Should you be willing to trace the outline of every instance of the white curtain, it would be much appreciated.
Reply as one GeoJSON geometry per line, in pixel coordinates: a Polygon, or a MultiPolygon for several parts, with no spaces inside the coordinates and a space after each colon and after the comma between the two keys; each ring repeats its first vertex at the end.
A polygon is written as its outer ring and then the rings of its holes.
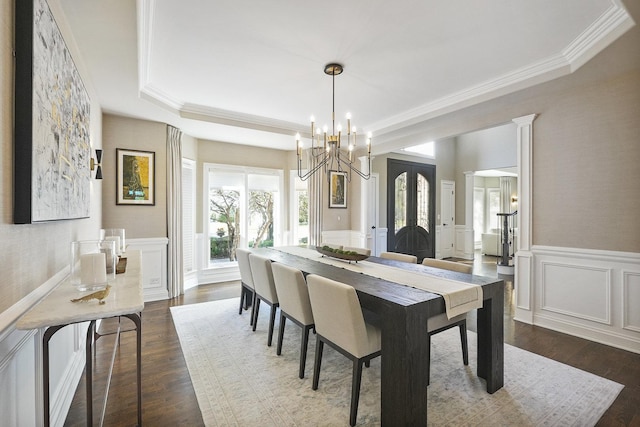
{"type": "MultiPolygon", "coordinates": [[[[320,245],[322,242],[322,227],[323,207],[322,203],[323,193],[323,185],[326,175],[322,170],[317,170],[309,179],[309,245],[320,245]]],[[[308,170],[313,169],[317,164],[314,160],[314,156],[311,155],[311,150],[307,150],[308,158],[308,170]]]]}
{"type": "Polygon", "coordinates": [[[169,297],[174,298],[184,293],[183,273],[182,230],[182,148],[181,140],[182,132],[178,129],[169,125],[167,127],[167,207],[168,237],[169,241],[168,252],[168,279],[169,297]]]}

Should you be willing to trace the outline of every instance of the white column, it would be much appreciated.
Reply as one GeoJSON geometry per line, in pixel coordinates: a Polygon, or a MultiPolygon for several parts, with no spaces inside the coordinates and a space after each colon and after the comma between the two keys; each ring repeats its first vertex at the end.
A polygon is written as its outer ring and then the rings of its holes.
{"type": "Polygon", "coordinates": [[[531,250],[532,240],[532,195],[533,173],[532,166],[533,122],[537,115],[532,114],[513,119],[513,122],[517,124],[517,157],[518,179],[518,204],[519,230],[515,258],[515,275],[514,280],[516,299],[516,310],[514,319],[528,323],[533,323],[533,299],[534,295],[533,288],[534,281],[533,256],[531,250]]]}

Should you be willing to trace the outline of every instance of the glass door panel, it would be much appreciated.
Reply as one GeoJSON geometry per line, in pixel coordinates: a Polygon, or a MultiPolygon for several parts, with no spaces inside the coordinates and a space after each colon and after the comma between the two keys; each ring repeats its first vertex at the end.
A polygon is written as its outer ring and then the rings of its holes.
{"type": "Polygon", "coordinates": [[[401,229],[407,225],[407,173],[405,172],[399,175],[395,180],[395,214],[394,216],[395,228],[396,235],[401,229]]]}

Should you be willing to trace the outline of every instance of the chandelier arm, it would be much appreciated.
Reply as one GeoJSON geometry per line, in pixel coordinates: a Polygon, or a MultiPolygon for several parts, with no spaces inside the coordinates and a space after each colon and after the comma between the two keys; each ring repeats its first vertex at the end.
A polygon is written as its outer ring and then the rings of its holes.
{"type": "Polygon", "coordinates": [[[306,181],[310,176],[316,172],[327,163],[328,159],[328,157],[323,158],[320,162],[305,174],[302,174],[301,165],[302,161],[300,157],[298,157],[298,176],[302,181],[306,181]]]}

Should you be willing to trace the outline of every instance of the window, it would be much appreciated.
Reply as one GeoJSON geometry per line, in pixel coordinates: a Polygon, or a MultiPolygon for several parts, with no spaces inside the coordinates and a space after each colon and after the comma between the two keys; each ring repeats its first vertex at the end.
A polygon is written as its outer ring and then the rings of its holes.
{"type": "Polygon", "coordinates": [[[488,227],[491,231],[499,228],[499,224],[497,214],[501,212],[501,202],[500,189],[496,188],[489,188],[488,191],[488,227]]]}
{"type": "Polygon", "coordinates": [[[282,225],[281,212],[282,174],[281,170],[247,168],[223,165],[205,164],[205,186],[208,198],[206,217],[209,249],[209,267],[225,266],[236,261],[235,250],[239,247],[268,247],[280,244],[282,225]]]}
{"type": "Polygon", "coordinates": [[[297,175],[297,171],[291,171],[290,180],[292,189],[291,196],[291,214],[292,244],[297,245],[305,245],[309,243],[309,194],[307,181],[302,181],[297,175]]]}
{"type": "Polygon", "coordinates": [[[485,199],[484,201],[485,193],[484,188],[476,187],[474,188],[473,211],[473,217],[474,239],[475,243],[479,245],[481,242],[482,234],[486,231],[484,230],[485,220],[485,199]]]}

